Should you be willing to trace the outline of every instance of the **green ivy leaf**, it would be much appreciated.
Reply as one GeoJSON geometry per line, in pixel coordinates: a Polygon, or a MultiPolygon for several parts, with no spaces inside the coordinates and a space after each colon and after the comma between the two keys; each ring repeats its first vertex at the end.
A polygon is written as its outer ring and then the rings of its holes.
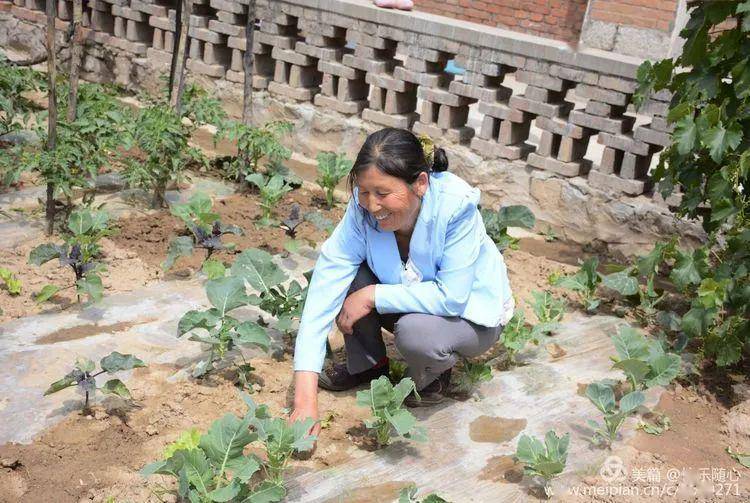
{"type": "Polygon", "coordinates": [[[684,116],[677,123],[672,137],[676,140],[678,153],[682,155],[688,155],[693,149],[697,136],[698,129],[692,116],[684,116]]]}
{"type": "Polygon", "coordinates": [[[719,125],[708,130],[705,135],[705,141],[710,150],[710,156],[715,163],[720,163],[728,150],[735,150],[742,140],[742,130],[738,123],[732,124],[727,130],[720,122],[719,125]]]}

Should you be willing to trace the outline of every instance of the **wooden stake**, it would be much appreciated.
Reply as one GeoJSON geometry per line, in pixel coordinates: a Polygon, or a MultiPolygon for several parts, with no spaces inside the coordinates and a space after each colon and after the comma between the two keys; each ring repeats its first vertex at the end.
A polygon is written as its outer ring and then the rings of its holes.
{"type": "Polygon", "coordinates": [[[77,109],[78,86],[80,67],[82,56],[82,13],[83,9],[82,6],[83,0],[73,0],[73,21],[71,43],[71,56],[69,76],[70,76],[70,85],[67,116],[67,121],[71,122],[75,121],[77,109]]]}
{"type": "Polygon", "coordinates": [[[247,20],[245,28],[246,46],[243,57],[244,83],[243,112],[242,117],[243,123],[249,126],[252,122],[252,91],[253,93],[252,80],[254,65],[253,42],[254,35],[256,6],[256,0],[249,0],[247,15],[247,20]]]}
{"type": "Polygon", "coordinates": [[[184,76],[186,64],[186,50],[188,42],[188,37],[190,18],[190,13],[192,12],[193,0],[182,0],[182,10],[180,18],[180,30],[176,34],[178,38],[175,45],[175,49],[172,62],[173,75],[170,79],[171,84],[170,93],[170,105],[176,112],[179,116],[181,113],[181,100],[184,87],[184,76]]]}
{"type": "MultiPolygon", "coordinates": [[[[48,73],[48,136],[46,145],[47,151],[55,151],[56,145],[57,108],[56,95],[56,34],[55,30],[56,8],[56,0],[47,0],[46,4],[47,26],[46,40],[48,73]]],[[[53,184],[48,181],[46,189],[46,208],[47,234],[51,235],[54,227],[55,207],[54,194],[55,188],[53,184]]]]}

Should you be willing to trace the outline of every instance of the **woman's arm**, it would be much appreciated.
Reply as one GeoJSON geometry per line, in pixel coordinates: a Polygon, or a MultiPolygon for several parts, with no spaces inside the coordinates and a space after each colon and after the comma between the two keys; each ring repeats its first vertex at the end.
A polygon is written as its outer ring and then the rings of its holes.
{"type": "Polygon", "coordinates": [[[290,418],[291,422],[298,420],[302,421],[308,418],[311,418],[317,422],[310,433],[317,435],[320,430],[320,425],[317,421],[318,417],[317,389],[318,377],[318,373],[309,371],[296,371],[294,377],[294,385],[295,389],[294,398],[294,408],[290,418]]]}

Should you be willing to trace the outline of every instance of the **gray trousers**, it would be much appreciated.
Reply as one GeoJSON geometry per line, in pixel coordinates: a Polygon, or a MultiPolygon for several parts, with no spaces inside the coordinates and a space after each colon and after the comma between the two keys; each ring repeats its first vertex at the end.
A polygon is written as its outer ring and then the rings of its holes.
{"type": "MultiPolygon", "coordinates": [[[[460,357],[475,357],[490,349],[498,340],[504,326],[485,327],[459,317],[450,317],[418,313],[381,314],[374,310],[353,325],[353,334],[344,337],[347,360],[347,368],[350,373],[359,373],[371,368],[386,356],[386,349],[382,336],[381,327],[394,334],[396,347],[408,365],[407,375],[413,379],[419,391],[431,383],[443,372],[453,367],[460,357]]],[[[366,286],[379,283],[378,279],[364,262],[360,267],[349,289],[348,295],[366,286]]]]}

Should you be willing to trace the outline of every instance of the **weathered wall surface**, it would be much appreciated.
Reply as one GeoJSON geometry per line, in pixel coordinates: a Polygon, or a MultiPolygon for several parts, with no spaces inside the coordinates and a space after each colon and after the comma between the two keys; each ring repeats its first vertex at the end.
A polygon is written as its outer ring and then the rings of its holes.
{"type": "MultiPolygon", "coordinates": [[[[290,0],[258,3],[259,28],[254,45],[257,120],[284,117],[294,121],[297,127],[290,144],[295,151],[312,159],[319,150],[343,150],[353,158],[367,133],[383,126],[403,127],[432,137],[448,150],[452,170],[482,188],[486,204],[528,204],[537,215],[542,229],[551,224],[562,236],[580,242],[602,240],[614,249],[631,252],[678,231],[691,241],[702,238],[698,226],[676,221],[667,208],[679,200],[679,192],[666,202],[653,192],[647,174],[656,154],[671,141],[666,116],[669,96],[661,94],[650,100],[636,117],[630,105],[639,61],[594,50],[571,51],[567,44],[417,12],[380,10],[361,0],[290,0]],[[446,69],[459,67],[459,75],[446,69]]],[[[174,40],[174,11],[166,6],[134,0],[94,1],[87,8],[85,79],[116,82],[133,89],[155,90],[160,86],[159,75],[167,72],[174,40]]],[[[243,33],[247,7],[242,2],[227,0],[200,0],[191,18],[189,71],[196,80],[214,89],[231,114],[241,110],[243,33]]],[[[0,41],[13,40],[14,47],[38,51],[44,23],[43,0],[18,0],[0,20],[0,41]]],[[[65,30],[67,10],[62,8],[58,28],[65,30]]]]}

